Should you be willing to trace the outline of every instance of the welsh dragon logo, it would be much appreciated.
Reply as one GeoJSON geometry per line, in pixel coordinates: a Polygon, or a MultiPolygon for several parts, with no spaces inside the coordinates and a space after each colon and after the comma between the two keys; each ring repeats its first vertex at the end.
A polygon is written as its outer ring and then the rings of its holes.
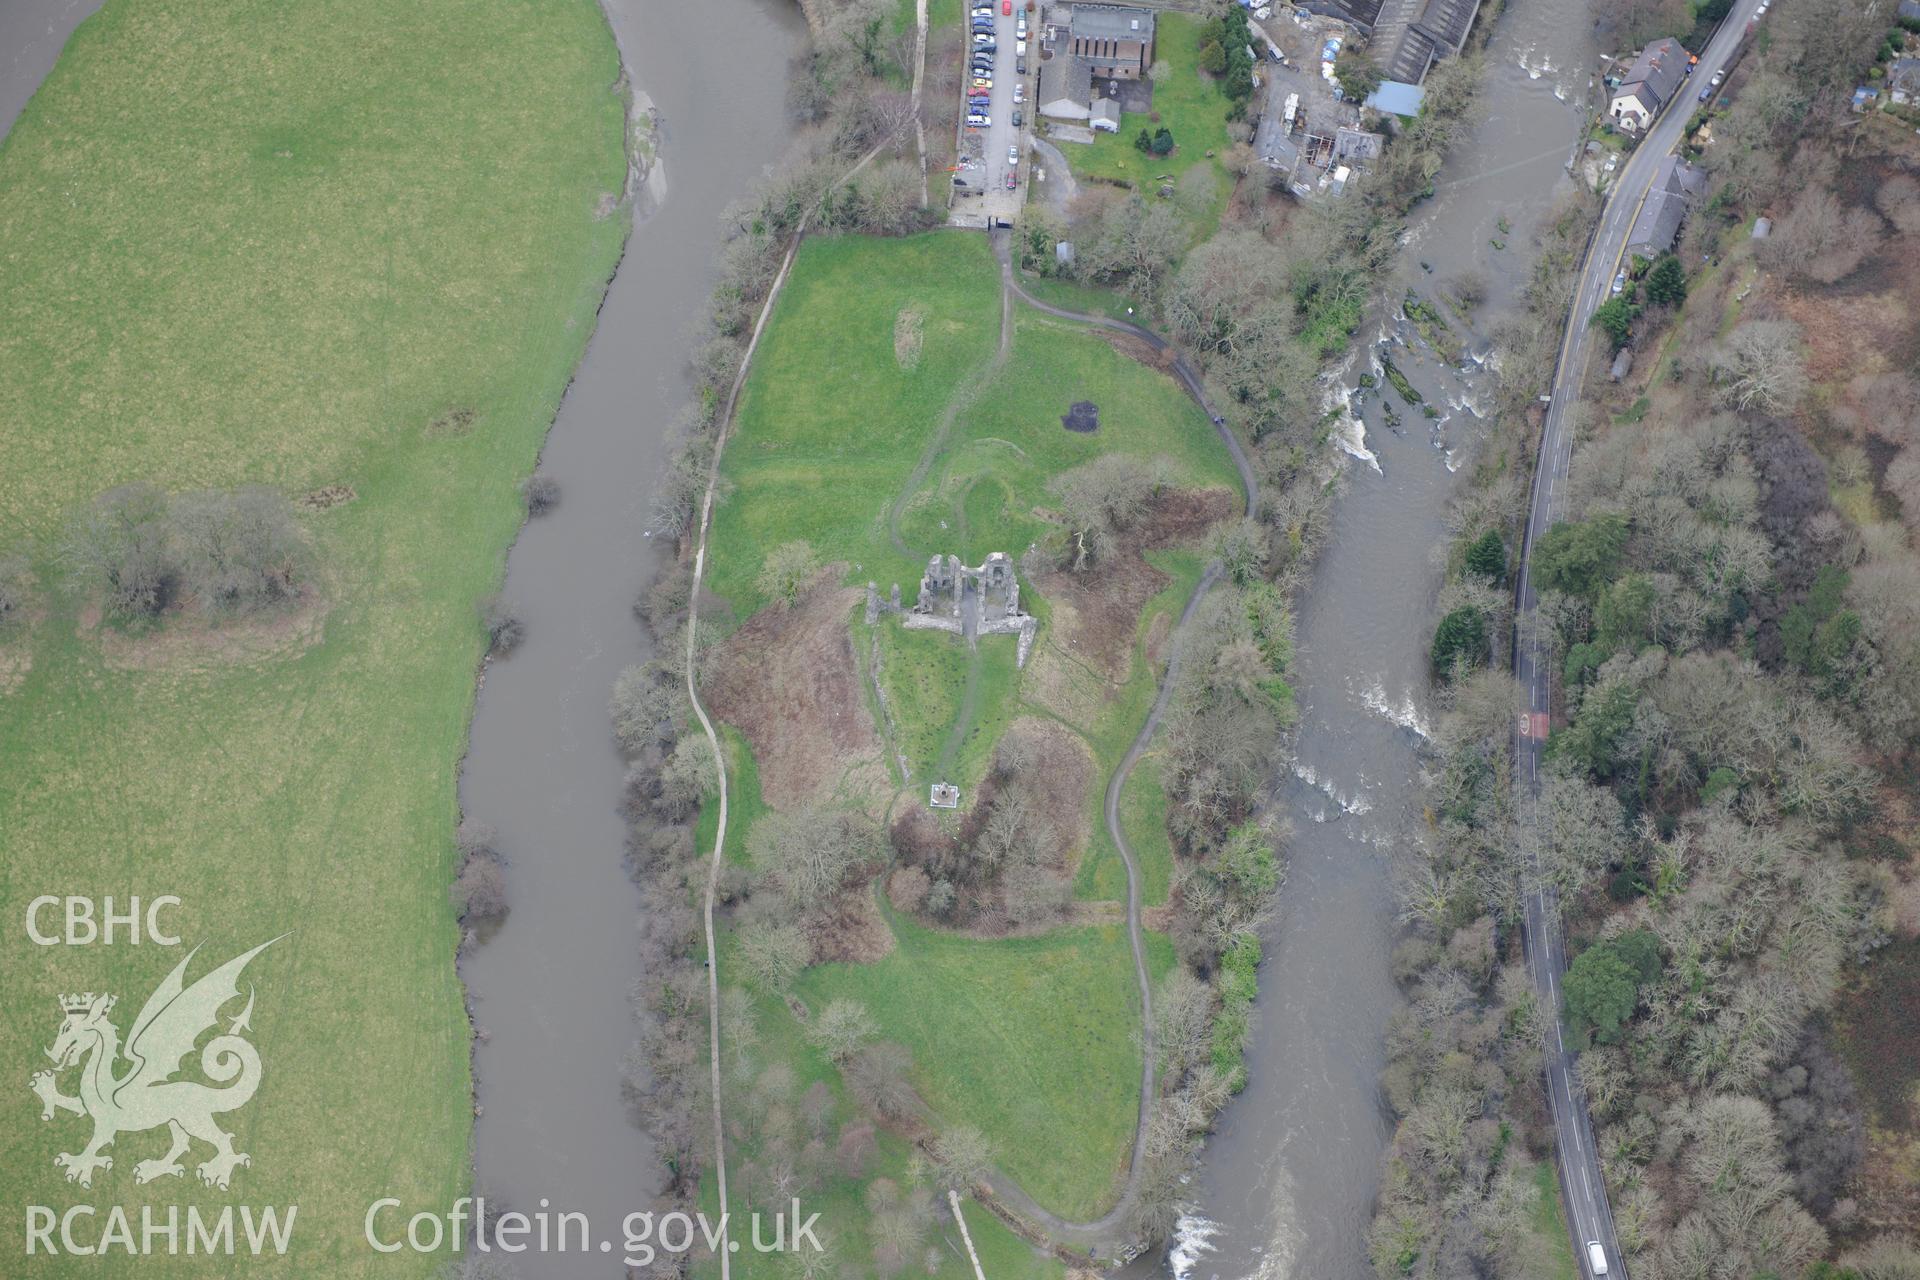
{"type": "Polygon", "coordinates": [[[259,1055],[242,1033],[249,1031],[255,996],[249,986],[245,1007],[199,1051],[200,1073],[220,1087],[174,1078],[204,1032],[217,1027],[222,1008],[240,995],[238,977],[249,962],[279,938],[253,948],[186,986],[183,976],[198,946],[182,960],[147,999],[122,1045],[119,1030],[109,1018],[118,1000],[111,993],[64,995],[60,1000],[64,1021],[48,1054],[55,1068],[35,1073],[30,1087],[43,1103],[42,1120],[49,1121],[62,1111],[93,1118],[93,1138],[80,1153],[55,1156],[68,1181],[90,1188],[96,1170],[112,1170],[113,1160],[102,1152],[121,1134],[167,1126],[172,1147],[161,1158],[138,1161],[133,1171],[137,1184],[185,1173],[180,1161],[197,1139],[214,1147],[214,1155],[196,1167],[202,1183],[227,1190],[235,1167],[252,1164],[249,1155],[234,1150],[232,1136],[217,1125],[215,1116],[242,1108],[254,1096],[262,1076],[259,1055]],[[77,1065],[80,1070],[77,1097],[60,1093],[58,1076],[77,1065]]]}

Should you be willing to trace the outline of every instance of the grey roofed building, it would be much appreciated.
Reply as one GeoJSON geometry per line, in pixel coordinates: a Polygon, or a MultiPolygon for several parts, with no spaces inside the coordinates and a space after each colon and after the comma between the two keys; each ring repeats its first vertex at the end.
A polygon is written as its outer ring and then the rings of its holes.
{"type": "Polygon", "coordinates": [[[1890,99],[1897,105],[1920,101],[1920,58],[1907,57],[1894,60],[1887,68],[1886,83],[1890,99]]]}
{"type": "Polygon", "coordinates": [[[1663,157],[1657,168],[1647,196],[1634,221],[1627,240],[1626,251],[1643,258],[1653,259],[1671,250],[1691,203],[1703,193],[1707,182],[1706,175],[1696,167],[1676,156],[1663,157]]]}
{"type": "Polygon", "coordinates": [[[1068,22],[1068,52],[1089,62],[1095,75],[1105,78],[1136,78],[1144,76],[1151,63],[1155,29],[1155,16],[1152,10],[1104,4],[1074,4],[1068,22]]]}
{"type": "Polygon", "coordinates": [[[1418,12],[1407,24],[1382,68],[1385,79],[1418,84],[1436,61],[1461,49],[1477,14],[1480,0],[1424,0],[1418,12]]]}
{"type": "Polygon", "coordinates": [[[1337,159],[1345,161],[1364,161],[1376,158],[1381,154],[1385,139],[1379,134],[1351,127],[1341,127],[1336,131],[1334,143],[1334,154],[1337,159]]]}
{"type": "Polygon", "coordinates": [[[1090,122],[1093,128],[1110,132],[1118,132],[1121,120],[1121,109],[1117,99],[1102,97],[1093,100],[1090,105],[1090,122]]]}
{"type": "Polygon", "coordinates": [[[1039,114],[1052,118],[1084,121],[1090,118],[1091,86],[1091,72],[1088,64],[1082,59],[1061,53],[1042,61],[1035,101],[1039,114]]]}
{"type": "Polygon", "coordinates": [[[1668,37],[1648,44],[1626,73],[1612,98],[1610,112],[1615,120],[1636,131],[1647,124],[1677,92],[1687,73],[1689,55],[1676,39],[1668,37]]]}

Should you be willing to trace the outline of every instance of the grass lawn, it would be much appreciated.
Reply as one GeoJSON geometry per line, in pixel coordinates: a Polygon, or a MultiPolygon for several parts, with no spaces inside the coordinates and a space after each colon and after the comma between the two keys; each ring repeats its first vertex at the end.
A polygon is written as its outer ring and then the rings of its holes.
{"type": "MultiPolygon", "coordinates": [[[[12,920],[36,894],[180,896],[170,921],[188,943],[208,943],[193,973],[288,930],[246,973],[259,990],[252,1023],[267,1071],[255,1102],[222,1118],[254,1160],[222,1194],[192,1179],[135,1186],[132,1165],[164,1147],[163,1135],[126,1135],[89,1193],[65,1184],[51,1157],[84,1142],[78,1117],[41,1126],[24,1105],[0,1132],[0,1187],[8,1203],[162,1205],[299,1204],[285,1276],[421,1275],[421,1259],[373,1255],[360,1233],[373,1198],[442,1206],[465,1188],[470,1131],[467,1022],[452,961],[457,935],[447,898],[455,793],[482,641],[473,604],[494,587],[521,513],[517,494],[586,341],[626,224],[595,209],[624,179],[617,51],[590,0],[504,5],[436,0],[401,8],[359,0],[325,6],[113,0],[79,29],[0,151],[0,296],[0,542],[24,542],[46,579],[57,578],[57,536],[74,509],[108,487],[141,478],[175,489],[266,483],[294,493],[340,482],[357,497],[308,521],[324,571],[324,611],[311,641],[247,663],[186,659],[149,671],[109,665],[75,598],[55,593],[29,636],[32,670],[0,703],[0,882],[12,920]],[[428,425],[456,408],[472,411],[470,430],[436,434],[428,425]]],[[[0,941],[0,1057],[27,1065],[53,1040],[61,990],[116,991],[121,1030],[181,953],[145,947],[36,947],[16,925],[0,941]]],[[[159,1256],[142,1267],[156,1277],[205,1273],[200,1260],[159,1256]]],[[[68,1274],[72,1264],[43,1257],[8,1264],[7,1274],[68,1274]]]]}
{"type": "Polygon", "coordinates": [[[1581,1280],[1582,1273],[1576,1262],[1561,1205],[1558,1182],[1551,1162],[1542,1162],[1532,1167],[1530,1178],[1538,1194],[1528,1223],[1529,1231],[1517,1247],[1518,1259],[1514,1274],[1527,1276],[1532,1280],[1581,1280]]]}
{"type": "MultiPolygon", "coordinates": [[[[1116,926],[1059,930],[1039,937],[984,941],[933,931],[896,916],[897,949],[875,965],[821,965],[804,972],[797,987],[815,1009],[842,995],[864,1002],[888,1036],[913,1050],[916,1082],[929,1103],[949,1122],[974,1124],[994,1142],[996,1159],[1040,1204],[1070,1219],[1092,1218],[1109,1207],[1130,1148],[1137,1109],[1139,1070],[1137,998],[1124,928],[1116,926]]],[[[1157,979],[1173,963],[1170,943],[1149,934],[1151,971],[1157,979]]]]}
{"type": "MultiPolygon", "coordinates": [[[[831,1146],[845,1129],[865,1122],[864,1112],[848,1097],[838,1072],[807,1038],[780,998],[762,995],[753,998],[755,1040],[743,1070],[737,1048],[728,1052],[728,1068],[737,1084],[732,1103],[743,1113],[750,1090],[764,1094],[768,1068],[785,1067],[792,1081],[777,1101],[790,1110],[815,1083],[826,1085],[834,1099],[822,1125],[822,1140],[831,1146]]],[[[820,1214],[819,1234],[840,1265],[840,1274],[864,1274],[872,1255],[871,1214],[864,1199],[870,1179],[886,1178],[903,1187],[911,1186],[915,1176],[914,1153],[905,1139],[881,1129],[867,1178],[851,1177],[835,1168],[818,1188],[802,1193],[804,1212],[820,1214]]],[[[968,1228],[984,1265],[996,1280],[1060,1280],[1065,1268],[1053,1257],[1039,1253],[1001,1224],[998,1218],[971,1200],[962,1200],[968,1228]]],[[[757,1208],[772,1213],[780,1204],[761,1183],[753,1161],[736,1149],[730,1168],[730,1206],[743,1247],[732,1256],[732,1274],[743,1277],[776,1277],[790,1274],[778,1255],[762,1256],[751,1252],[750,1214],[757,1208]]],[[[931,1274],[938,1280],[970,1280],[973,1274],[958,1230],[947,1216],[945,1198],[924,1181],[922,1186],[937,1198],[939,1223],[925,1235],[918,1250],[906,1259],[911,1275],[931,1274]],[[939,1269],[927,1273],[923,1262],[927,1249],[939,1251],[939,1269]]],[[[702,1186],[702,1208],[717,1221],[717,1185],[709,1174],[702,1186]]],[[[714,1258],[698,1259],[693,1273],[704,1278],[720,1275],[714,1258]]]]}
{"type": "Polygon", "coordinates": [[[891,551],[885,516],[931,436],[947,403],[967,377],[977,377],[998,343],[998,273],[983,236],[939,231],[908,239],[876,241],[858,237],[817,237],[806,241],[753,363],[723,467],[732,492],[718,510],[711,538],[709,586],[745,618],[766,601],[754,583],[768,550],[792,538],[808,541],[824,561],[844,560],[854,567],[848,580],[900,581],[910,594],[925,566],[891,551]],[[896,346],[896,328],[918,333],[918,342],[896,346]]]}
{"type": "MultiPolygon", "coordinates": [[[[1156,124],[1147,113],[1123,113],[1118,133],[1097,133],[1092,144],[1061,144],[1076,175],[1090,179],[1105,179],[1142,185],[1177,179],[1196,164],[1209,164],[1216,172],[1219,205],[1223,205],[1232,184],[1216,156],[1231,143],[1225,127],[1231,104],[1212,79],[1198,72],[1199,37],[1205,21],[1197,15],[1160,11],[1155,32],[1155,61],[1166,63],[1169,73],[1154,84],[1153,111],[1161,117],[1156,124]],[[1143,127],[1151,135],[1164,127],[1172,133],[1177,148],[1164,158],[1140,151],[1134,143],[1143,127]],[[1210,149],[1217,155],[1210,160],[1206,154],[1210,149]]],[[[1218,223],[1218,208],[1206,225],[1218,223]]]]}

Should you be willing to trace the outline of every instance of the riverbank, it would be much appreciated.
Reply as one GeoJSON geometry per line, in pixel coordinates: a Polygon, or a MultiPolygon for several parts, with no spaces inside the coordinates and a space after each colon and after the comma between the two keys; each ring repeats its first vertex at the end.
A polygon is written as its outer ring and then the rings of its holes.
{"type": "MultiPolygon", "coordinates": [[[[458,933],[447,898],[455,789],[482,639],[475,612],[524,513],[519,494],[591,328],[626,225],[614,211],[624,166],[617,60],[601,14],[585,3],[555,4],[536,17],[451,1],[406,15],[110,4],[78,30],[0,150],[0,205],[11,233],[0,340],[9,368],[0,441],[5,526],[32,554],[45,606],[27,637],[32,666],[0,698],[0,801],[12,912],[35,894],[180,896],[174,931],[212,947],[198,966],[282,933],[291,936],[258,959],[254,1033],[268,1071],[256,1102],[231,1118],[253,1162],[233,1176],[250,1201],[300,1204],[285,1274],[347,1276],[373,1269],[360,1220],[377,1197],[445,1205],[468,1183],[467,1023],[451,962],[458,933]],[[57,547],[69,513],[102,490],[138,478],[175,490],[265,483],[309,502],[301,519],[322,567],[324,622],[265,653],[180,647],[162,664],[119,665],[62,586],[57,547]]],[[[60,990],[114,989],[131,1015],[168,966],[148,949],[40,951],[12,933],[0,945],[18,982],[0,1005],[0,1048],[26,1062],[51,1038],[46,996],[60,990]]],[[[11,1200],[56,1205],[75,1199],[50,1156],[76,1143],[69,1120],[0,1133],[11,1200]]],[[[134,1185],[134,1137],[91,1192],[130,1206],[171,1203],[173,1183],[134,1185]]],[[[153,1260],[155,1274],[185,1274],[183,1261],[153,1260]]]]}

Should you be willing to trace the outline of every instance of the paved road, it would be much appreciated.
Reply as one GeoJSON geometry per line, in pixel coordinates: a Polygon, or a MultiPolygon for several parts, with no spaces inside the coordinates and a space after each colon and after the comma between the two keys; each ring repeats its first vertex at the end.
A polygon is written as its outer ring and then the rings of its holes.
{"type": "MultiPolygon", "coordinates": [[[[1634,218],[1647,196],[1658,161],[1672,151],[1698,104],[1696,95],[1715,71],[1725,67],[1761,0],[1739,0],[1667,111],[1657,119],[1621,172],[1592,240],[1559,356],[1536,469],[1518,584],[1519,612],[1524,615],[1537,605],[1529,559],[1535,542],[1561,515],[1574,434],[1568,412],[1577,399],[1590,352],[1589,323],[1594,311],[1608,299],[1634,218]]],[[[1545,1076],[1556,1137],[1558,1172],[1568,1224],[1583,1277],[1596,1275],[1588,1260],[1587,1242],[1598,1242],[1606,1253],[1609,1280],[1626,1273],[1602,1176],[1590,1117],[1558,1018],[1545,1054],[1545,1076]]],[[[1514,667],[1532,713],[1517,732],[1515,757],[1528,819],[1534,818],[1546,718],[1552,707],[1554,664],[1545,643],[1515,640],[1514,667]]],[[[1541,1002],[1557,1012],[1567,960],[1557,899],[1542,886],[1527,894],[1523,930],[1529,969],[1541,1002]]]]}

